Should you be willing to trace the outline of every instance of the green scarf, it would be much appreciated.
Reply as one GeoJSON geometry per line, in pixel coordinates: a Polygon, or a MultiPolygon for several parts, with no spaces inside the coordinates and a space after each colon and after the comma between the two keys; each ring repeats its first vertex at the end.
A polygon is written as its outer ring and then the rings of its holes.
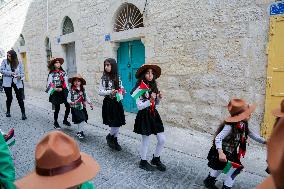
{"type": "Polygon", "coordinates": [[[16,189],[16,188],[13,183],[15,180],[15,170],[12,157],[11,157],[9,149],[2,135],[0,135],[0,175],[0,188],[3,187],[6,189],[16,189]]]}

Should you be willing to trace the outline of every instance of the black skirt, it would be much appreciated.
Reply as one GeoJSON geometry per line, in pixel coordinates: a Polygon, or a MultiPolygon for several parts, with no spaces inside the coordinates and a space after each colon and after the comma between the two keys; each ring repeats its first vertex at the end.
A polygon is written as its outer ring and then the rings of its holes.
{"type": "Polygon", "coordinates": [[[125,125],[125,118],[123,106],[121,102],[117,102],[116,98],[105,97],[103,101],[102,112],[103,124],[108,125],[111,127],[119,127],[123,125],[125,125]]]}
{"type": "Polygon", "coordinates": [[[88,115],[85,107],[81,110],[79,110],[75,108],[71,108],[72,120],[72,121],[74,124],[78,124],[84,121],[87,122],[88,118],[88,115]]]}
{"type": "Polygon", "coordinates": [[[67,103],[68,90],[67,89],[63,89],[63,90],[59,92],[55,91],[54,92],[49,98],[49,102],[50,102],[55,105],[61,104],[63,103],[67,103]]]}
{"type": "MultiPolygon", "coordinates": [[[[218,151],[215,146],[216,145],[213,145],[210,150],[207,157],[208,161],[208,166],[214,170],[222,170],[226,167],[227,163],[228,162],[223,162],[219,160],[219,155],[218,151]]],[[[238,160],[238,155],[237,151],[232,152],[234,153],[230,153],[228,152],[223,150],[223,151],[226,156],[227,160],[228,160],[235,163],[242,165],[239,159],[238,160]]]]}
{"type": "Polygon", "coordinates": [[[135,133],[148,136],[152,134],[156,135],[158,133],[164,132],[164,129],[162,121],[159,114],[157,110],[155,108],[154,114],[150,112],[150,110],[148,106],[147,108],[138,111],[135,121],[134,127],[134,131],[135,133]]]}

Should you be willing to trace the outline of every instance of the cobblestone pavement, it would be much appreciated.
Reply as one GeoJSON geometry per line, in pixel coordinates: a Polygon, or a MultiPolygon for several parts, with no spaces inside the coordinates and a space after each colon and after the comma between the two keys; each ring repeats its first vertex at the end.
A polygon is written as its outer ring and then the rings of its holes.
{"type": "MultiPolygon", "coordinates": [[[[88,110],[89,116],[89,123],[85,130],[87,138],[82,141],[78,141],[82,151],[92,155],[97,160],[101,167],[99,174],[93,181],[95,185],[98,189],[105,188],[127,189],[133,188],[138,189],[147,188],[151,189],[156,188],[195,189],[204,188],[202,183],[208,172],[206,157],[212,140],[212,136],[208,134],[188,129],[184,129],[166,126],[166,146],[162,154],[161,159],[167,166],[167,172],[162,172],[156,171],[152,173],[146,172],[138,168],[139,158],[139,154],[140,136],[132,132],[134,114],[126,114],[127,121],[127,125],[120,130],[119,141],[122,146],[123,150],[119,152],[113,151],[107,147],[105,137],[108,133],[108,127],[103,125],[101,119],[101,105],[97,105],[94,111],[88,110]]],[[[15,96],[14,98],[11,110],[12,118],[5,118],[5,102],[6,98],[4,94],[0,92],[0,126],[3,131],[8,131],[11,127],[15,127],[16,139],[16,145],[11,148],[15,161],[16,173],[17,179],[23,176],[33,169],[34,163],[34,151],[36,143],[48,132],[53,130],[53,113],[51,109],[51,104],[47,101],[47,96],[44,92],[28,89],[26,89],[26,98],[25,103],[28,120],[22,121],[20,111],[15,96]]],[[[253,188],[265,178],[266,174],[264,171],[266,166],[266,148],[252,143],[248,148],[247,157],[243,160],[246,170],[238,177],[234,189],[240,188],[247,189],[253,188]]],[[[63,127],[63,131],[71,136],[75,136],[77,127],[73,126],[69,128],[63,127]]],[[[156,143],[155,137],[152,137],[148,155],[150,159],[156,143]]],[[[224,174],[218,179],[217,186],[221,187],[224,174]]],[[[62,107],[61,116],[62,121],[63,107],[62,107]]]]}

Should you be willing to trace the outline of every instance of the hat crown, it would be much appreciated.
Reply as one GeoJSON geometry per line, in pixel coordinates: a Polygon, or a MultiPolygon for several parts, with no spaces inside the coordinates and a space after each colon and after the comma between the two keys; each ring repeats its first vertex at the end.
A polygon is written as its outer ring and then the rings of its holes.
{"type": "Polygon", "coordinates": [[[228,106],[228,110],[231,115],[231,116],[235,116],[242,113],[246,111],[247,107],[248,106],[244,100],[240,99],[233,99],[229,102],[228,106]]]}
{"type": "Polygon", "coordinates": [[[75,141],[69,136],[59,131],[54,131],[45,136],[38,144],[36,147],[35,155],[36,167],[47,169],[50,169],[59,167],[67,165],[76,160],[80,157],[80,151],[79,147],[75,141]]]}

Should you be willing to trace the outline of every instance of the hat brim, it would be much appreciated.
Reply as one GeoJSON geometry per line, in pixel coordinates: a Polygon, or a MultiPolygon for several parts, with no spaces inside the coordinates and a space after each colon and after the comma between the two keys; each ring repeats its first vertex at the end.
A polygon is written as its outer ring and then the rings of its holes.
{"type": "Polygon", "coordinates": [[[158,66],[157,65],[145,64],[146,65],[142,65],[137,71],[135,75],[135,76],[138,80],[144,72],[148,69],[150,69],[154,70],[156,78],[159,78],[161,74],[161,68],[158,66]]]}
{"type": "Polygon", "coordinates": [[[274,182],[272,177],[270,176],[266,178],[261,184],[256,187],[256,189],[277,189],[274,182]]]}
{"type": "Polygon", "coordinates": [[[80,80],[82,85],[86,85],[86,80],[80,77],[75,77],[77,76],[70,78],[69,77],[68,82],[72,84],[75,79],[76,79],[80,80]]]}
{"type": "Polygon", "coordinates": [[[83,163],[77,168],[71,171],[61,175],[51,176],[41,176],[39,175],[34,171],[28,175],[19,180],[17,180],[14,184],[20,189],[48,189],[53,188],[60,189],[64,189],[82,184],[83,183],[90,180],[96,176],[99,171],[100,168],[98,163],[90,156],[82,152],[81,151],[81,156],[83,163]]]}
{"type": "Polygon", "coordinates": [[[254,112],[256,108],[256,104],[251,104],[253,105],[250,105],[248,109],[242,113],[235,116],[230,116],[225,119],[225,121],[230,123],[231,122],[237,122],[241,121],[245,119],[254,112]]]}
{"type": "Polygon", "coordinates": [[[275,109],[271,111],[272,115],[276,117],[284,117],[284,113],[280,111],[282,110],[280,109],[275,109]]]}

